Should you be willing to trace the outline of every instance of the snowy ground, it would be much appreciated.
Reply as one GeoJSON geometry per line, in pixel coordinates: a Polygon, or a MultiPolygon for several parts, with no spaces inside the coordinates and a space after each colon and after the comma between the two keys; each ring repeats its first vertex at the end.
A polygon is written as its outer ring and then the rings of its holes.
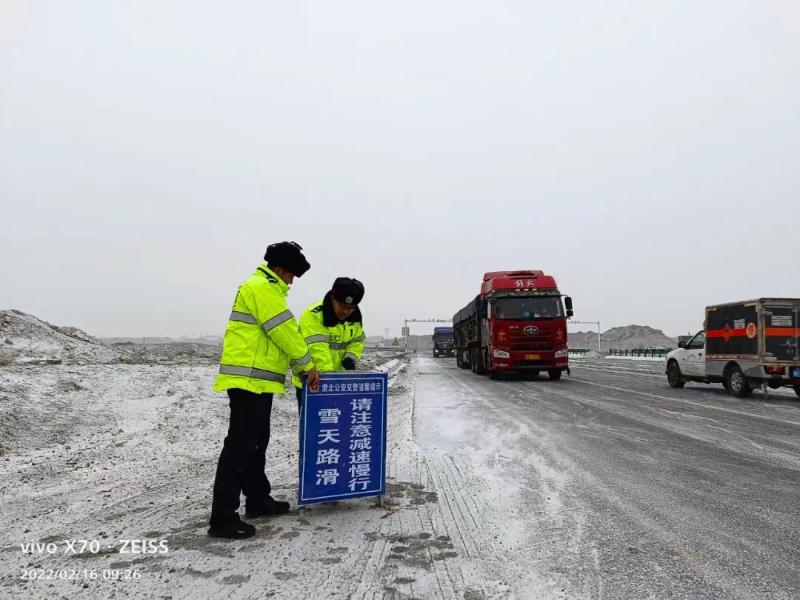
{"type": "MultiPolygon", "coordinates": [[[[412,440],[413,376],[407,359],[389,353],[370,356],[366,362],[390,373],[390,390],[388,495],[381,507],[372,499],[297,509],[285,518],[255,520],[259,530],[255,539],[238,542],[214,540],[205,536],[214,470],[227,423],[226,397],[209,391],[217,365],[167,365],[13,366],[0,370],[0,388],[6,400],[17,399],[15,411],[0,403],[17,425],[5,434],[5,454],[0,457],[0,597],[48,598],[52,596],[204,598],[221,596],[332,597],[435,594],[449,562],[460,560],[449,532],[424,507],[437,502],[437,494],[422,483],[418,463],[409,471],[408,459],[416,453],[412,440]],[[124,539],[165,540],[170,551],[162,554],[125,554],[124,539]],[[99,540],[101,551],[64,555],[64,540],[99,540]],[[32,542],[57,544],[58,553],[24,552],[21,545],[32,542]],[[32,568],[35,575],[74,577],[68,580],[25,580],[32,568]],[[84,572],[98,572],[98,580],[87,580],[84,572]],[[137,579],[106,580],[104,574],[137,579]]],[[[292,394],[275,402],[267,468],[276,496],[295,502],[297,474],[297,407],[292,394]]],[[[474,598],[481,597],[481,578],[476,572],[474,598]]],[[[459,592],[474,592],[463,579],[459,592]]]]}
{"type": "MultiPolygon", "coordinates": [[[[598,359],[572,360],[573,376],[560,381],[493,381],[456,368],[452,360],[375,353],[368,365],[390,371],[388,494],[382,507],[370,499],[304,507],[280,518],[256,520],[257,537],[243,541],[220,541],[205,536],[214,470],[227,423],[226,398],[209,390],[217,366],[213,363],[13,366],[0,368],[0,445],[0,597],[289,598],[793,598],[800,597],[796,532],[800,527],[800,404],[785,392],[745,401],[733,399],[718,386],[688,385],[683,391],[667,388],[662,363],[620,363],[598,359]],[[123,539],[166,541],[168,553],[131,553],[123,539]],[[64,554],[64,540],[99,540],[101,550],[64,554]],[[31,542],[56,544],[55,555],[20,546],[31,542]],[[25,580],[29,573],[73,579],[25,580]]],[[[278,497],[295,501],[297,486],[297,414],[293,395],[275,400],[267,469],[278,497]]]]}

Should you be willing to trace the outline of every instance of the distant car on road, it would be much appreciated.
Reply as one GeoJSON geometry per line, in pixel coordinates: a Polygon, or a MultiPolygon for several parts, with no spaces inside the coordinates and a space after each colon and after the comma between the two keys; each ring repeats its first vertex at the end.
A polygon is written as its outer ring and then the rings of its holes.
{"type": "Polygon", "coordinates": [[[792,386],[800,397],[800,299],[763,298],[755,300],[706,307],[705,329],[699,332],[686,343],[680,341],[679,348],[666,355],[666,372],[669,385],[674,388],[682,388],[687,381],[722,384],[730,393],[738,397],[748,397],[755,387],[773,388],[792,386]]]}

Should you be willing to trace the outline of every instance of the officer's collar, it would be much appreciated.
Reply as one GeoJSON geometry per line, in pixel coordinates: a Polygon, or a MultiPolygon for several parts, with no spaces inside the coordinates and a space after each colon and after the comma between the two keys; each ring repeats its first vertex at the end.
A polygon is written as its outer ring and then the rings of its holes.
{"type": "Polygon", "coordinates": [[[284,281],[273,271],[264,263],[257,268],[257,273],[261,273],[270,283],[277,285],[282,292],[286,293],[289,289],[289,285],[284,281]]]}

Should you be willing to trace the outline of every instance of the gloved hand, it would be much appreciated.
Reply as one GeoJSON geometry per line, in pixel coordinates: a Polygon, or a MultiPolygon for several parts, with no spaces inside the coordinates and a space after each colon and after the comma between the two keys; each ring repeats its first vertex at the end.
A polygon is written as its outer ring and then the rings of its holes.
{"type": "Polygon", "coordinates": [[[342,360],[342,367],[346,370],[355,370],[356,365],[355,364],[355,360],[351,357],[347,357],[342,360]]]}

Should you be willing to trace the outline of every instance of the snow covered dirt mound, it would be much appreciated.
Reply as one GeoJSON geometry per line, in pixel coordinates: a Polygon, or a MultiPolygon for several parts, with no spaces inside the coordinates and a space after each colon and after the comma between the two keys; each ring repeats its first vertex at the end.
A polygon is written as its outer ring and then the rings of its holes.
{"type": "Polygon", "coordinates": [[[80,437],[84,432],[114,425],[115,418],[112,404],[121,400],[121,387],[105,397],[99,392],[100,388],[119,383],[123,374],[117,366],[103,365],[84,367],[61,365],[15,365],[0,369],[0,454],[19,454],[66,442],[73,438],[80,437]]]}
{"type": "MultiPolygon", "coordinates": [[[[677,341],[665,335],[662,330],[640,325],[628,325],[630,326],[612,328],[602,333],[601,339],[604,348],[624,349],[651,348],[657,347],[668,348],[677,348],[677,341]]],[[[571,348],[587,348],[594,349],[598,347],[597,332],[568,332],[568,343],[571,348]]]]}
{"type": "Polygon", "coordinates": [[[17,364],[102,364],[116,362],[118,358],[118,353],[83,331],[73,327],[56,327],[34,316],[15,310],[0,310],[0,365],[17,364]]]}
{"type": "Polygon", "coordinates": [[[114,343],[113,349],[121,354],[121,362],[132,364],[183,364],[218,363],[221,353],[221,345],[213,345],[178,342],[150,344],[114,343]]]}

